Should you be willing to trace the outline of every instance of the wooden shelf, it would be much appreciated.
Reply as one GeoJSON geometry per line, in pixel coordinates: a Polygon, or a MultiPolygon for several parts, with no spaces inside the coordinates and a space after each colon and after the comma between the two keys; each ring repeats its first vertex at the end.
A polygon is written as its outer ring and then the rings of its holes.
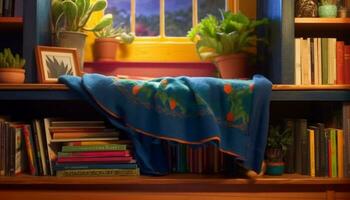
{"type": "Polygon", "coordinates": [[[165,184],[174,185],[198,184],[218,185],[233,185],[252,184],[263,185],[267,184],[308,185],[330,185],[334,184],[339,185],[346,184],[350,184],[350,179],[346,178],[341,179],[339,178],[312,177],[293,174],[294,175],[272,176],[265,176],[256,180],[244,179],[237,179],[221,177],[200,175],[172,175],[157,177],[148,176],[132,177],[61,177],[39,176],[32,176],[0,177],[0,185],[167,185],[165,184]]]}
{"type": "Polygon", "coordinates": [[[22,28],[23,26],[23,21],[22,17],[0,17],[0,29],[1,31],[10,30],[18,30],[22,28]]]}
{"type": "MultiPolygon", "coordinates": [[[[272,95],[271,100],[274,101],[350,101],[350,85],[273,85],[272,91],[272,95]]],[[[65,85],[61,84],[0,84],[0,100],[79,100],[80,98],[73,92],[68,89],[65,85]]]]}
{"type": "Polygon", "coordinates": [[[332,37],[336,37],[341,38],[346,37],[346,33],[350,33],[350,18],[295,18],[295,36],[298,37],[332,37]]]}

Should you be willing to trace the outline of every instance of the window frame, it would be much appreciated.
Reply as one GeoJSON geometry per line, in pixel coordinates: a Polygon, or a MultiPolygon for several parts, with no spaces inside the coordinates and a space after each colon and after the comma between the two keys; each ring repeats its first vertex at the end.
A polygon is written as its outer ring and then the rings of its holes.
{"type": "MultiPolygon", "coordinates": [[[[145,36],[137,36],[132,44],[128,45],[119,45],[117,52],[117,60],[123,62],[202,62],[196,52],[195,44],[186,37],[170,37],[165,35],[165,0],[160,0],[160,35],[155,37],[145,36]]],[[[136,17],[136,0],[130,0],[131,4],[130,11],[130,26],[131,32],[135,33],[136,17]]],[[[89,34],[87,43],[86,61],[92,61],[92,46],[95,38],[93,34],[89,34]]],[[[192,26],[195,26],[198,22],[198,0],[192,0],[192,26]]],[[[237,13],[239,6],[239,0],[226,0],[226,9],[237,13]]],[[[101,17],[102,13],[94,17],[97,18],[101,17]]]]}

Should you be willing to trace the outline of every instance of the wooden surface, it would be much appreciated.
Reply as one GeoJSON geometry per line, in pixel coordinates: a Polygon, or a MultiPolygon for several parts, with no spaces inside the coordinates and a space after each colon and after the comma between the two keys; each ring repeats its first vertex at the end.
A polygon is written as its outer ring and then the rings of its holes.
{"type": "Polygon", "coordinates": [[[28,176],[9,177],[0,177],[0,185],[159,185],[176,184],[180,185],[187,184],[194,184],[198,185],[202,184],[215,185],[217,186],[222,185],[240,185],[245,184],[268,185],[272,184],[277,185],[281,184],[288,185],[350,185],[350,179],[345,178],[341,179],[337,178],[313,177],[298,175],[288,175],[273,177],[275,176],[266,176],[255,180],[245,179],[238,179],[221,177],[198,175],[173,175],[158,177],[147,176],[133,177],[69,177],[33,176],[28,176]]]}
{"type": "Polygon", "coordinates": [[[350,18],[295,18],[295,36],[298,37],[335,37],[342,38],[347,37],[348,33],[350,33],[350,18]]]}
{"type": "MultiPolygon", "coordinates": [[[[294,91],[313,90],[350,90],[350,85],[294,85],[278,84],[274,84],[272,88],[273,91],[294,91]]],[[[63,84],[31,84],[27,83],[29,84],[0,84],[0,91],[3,90],[54,90],[68,90],[68,88],[63,84]]]]}
{"type": "Polygon", "coordinates": [[[0,17],[0,31],[5,31],[12,30],[21,29],[23,25],[23,19],[20,17],[0,17]]]}

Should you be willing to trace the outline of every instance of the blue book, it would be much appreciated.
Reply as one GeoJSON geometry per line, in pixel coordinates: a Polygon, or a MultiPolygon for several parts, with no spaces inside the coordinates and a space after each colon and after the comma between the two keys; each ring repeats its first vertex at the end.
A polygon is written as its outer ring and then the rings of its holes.
{"type": "Polygon", "coordinates": [[[56,170],[63,170],[80,169],[133,169],[137,168],[137,164],[135,163],[122,163],[118,164],[56,164],[54,168],[56,170]]]}

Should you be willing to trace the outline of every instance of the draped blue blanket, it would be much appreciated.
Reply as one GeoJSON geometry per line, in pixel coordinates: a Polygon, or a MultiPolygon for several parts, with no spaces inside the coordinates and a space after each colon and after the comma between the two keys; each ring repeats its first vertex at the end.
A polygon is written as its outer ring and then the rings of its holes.
{"type": "Polygon", "coordinates": [[[59,77],[59,81],[65,84],[107,117],[114,126],[127,132],[133,143],[138,164],[143,174],[162,175],[168,172],[167,155],[161,141],[166,140],[189,144],[200,144],[208,142],[216,142],[220,150],[242,160],[245,167],[259,172],[267,140],[270,96],[272,83],[262,76],[257,75],[251,80],[229,80],[213,78],[167,77],[145,81],[121,79],[95,74],[87,74],[82,77],[66,76],[59,77]]]}

